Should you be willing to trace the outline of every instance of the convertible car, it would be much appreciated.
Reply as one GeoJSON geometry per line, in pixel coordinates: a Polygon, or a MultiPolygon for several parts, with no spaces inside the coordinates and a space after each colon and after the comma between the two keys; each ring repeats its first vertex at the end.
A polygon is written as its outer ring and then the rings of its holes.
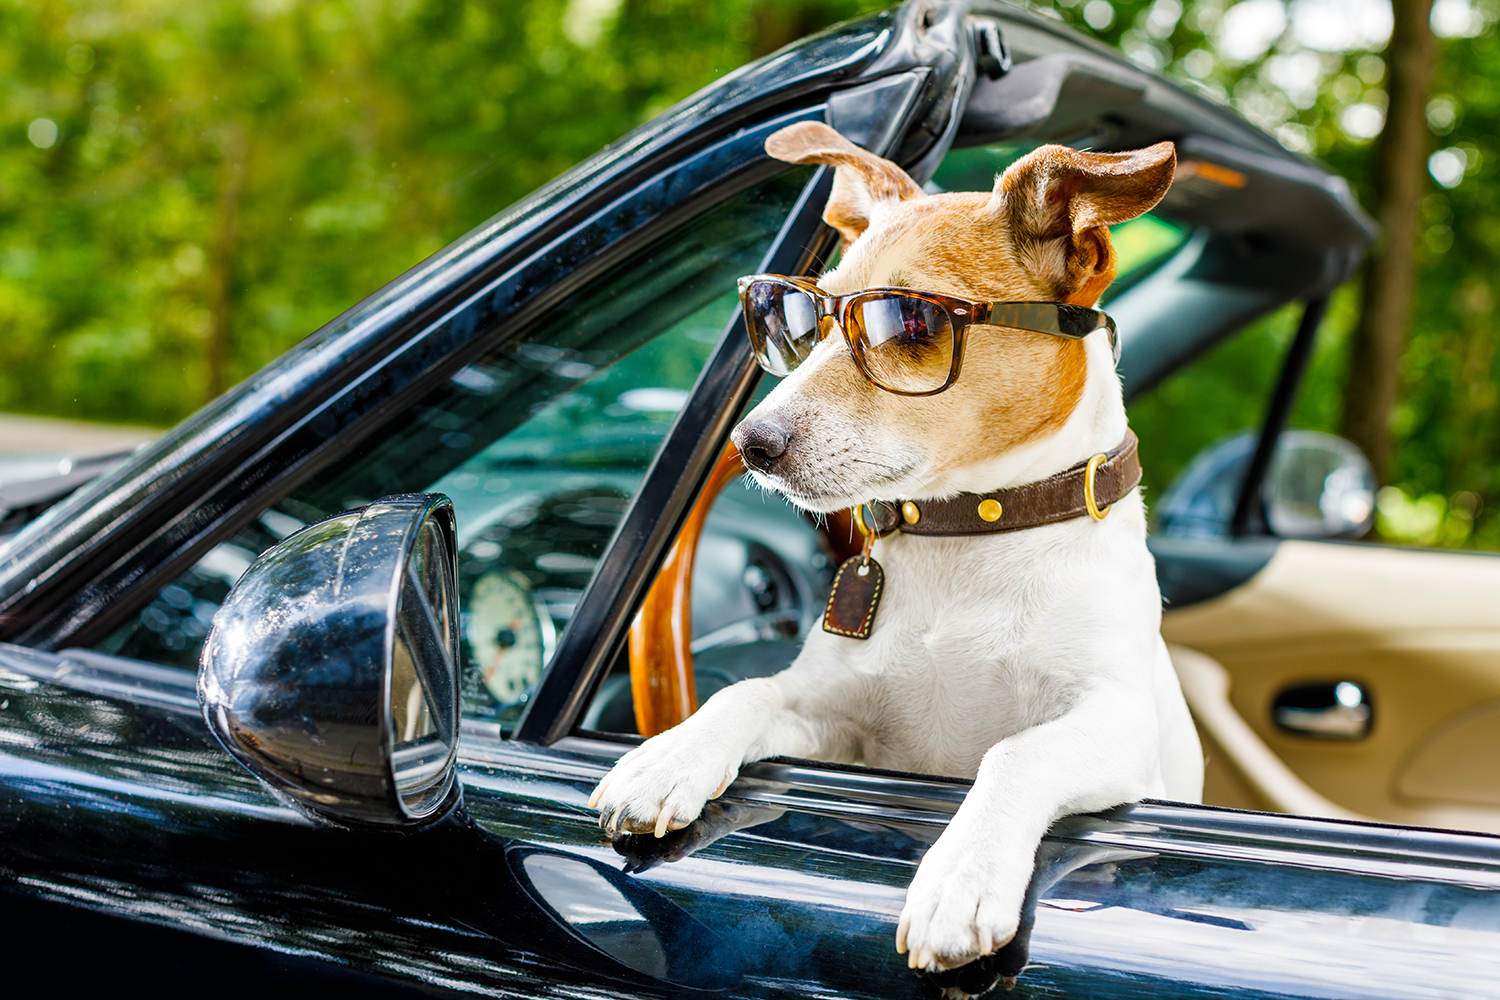
{"type": "Polygon", "coordinates": [[[1002,981],[1021,995],[1087,997],[1447,997],[1495,995],[1500,964],[1500,559],[1366,544],[1374,481],[1347,441],[1286,426],[1329,293],[1353,275],[1375,233],[1344,182],[1221,109],[1045,19],[998,3],[915,1],[816,35],[737,71],[601,152],[380,290],[192,418],[86,484],[32,489],[0,549],[0,938],[6,983],[100,991],[128,983],[242,996],[357,988],[375,995],[890,997],[978,994],[1002,981]],[[1302,318],[1265,391],[1265,421],[1197,456],[1159,497],[1152,543],[1167,608],[1164,628],[1208,756],[1207,806],[1151,801],[1058,822],[1042,844],[1019,938],[993,957],[939,977],[913,974],[892,946],[906,883],[967,788],[956,779],[780,758],[748,767],[702,822],[663,839],[604,836],[585,800],[614,759],[727,683],[781,669],[819,617],[833,567],[855,538],[847,518],[816,522],[741,483],[727,433],[764,386],[737,311],[735,278],[757,272],[816,275],[838,248],[820,217],[831,175],[767,158],[765,136],[804,120],[825,121],[935,189],[989,189],[995,172],[1044,141],[1112,151],[1174,140],[1178,179],[1156,211],[1116,230],[1122,273],[1105,304],[1122,334],[1121,374],[1151,468],[1151,426],[1192,426],[1169,390],[1261,316],[1290,307],[1302,318]]]}

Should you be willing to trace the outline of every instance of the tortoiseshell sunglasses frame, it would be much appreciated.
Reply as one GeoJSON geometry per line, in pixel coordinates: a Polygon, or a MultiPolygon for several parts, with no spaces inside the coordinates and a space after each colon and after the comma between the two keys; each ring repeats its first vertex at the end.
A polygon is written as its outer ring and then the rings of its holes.
{"type": "MultiPolygon", "coordinates": [[[[967,330],[970,325],[993,325],[1079,340],[1103,328],[1108,333],[1113,359],[1118,365],[1121,350],[1114,320],[1100,310],[1063,303],[1033,302],[980,302],[906,288],[884,287],[865,289],[839,296],[823,292],[812,279],[786,275],[758,274],[738,278],[739,297],[747,320],[747,333],[751,330],[748,294],[753,283],[774,282],[806,294],[814,302],[820,340],[827,336],[821,320],[832,319],[844,335],[858,370],[877,388],[900,395],[913,396],[935,395],[954,385],[960,375],[967,330]],[[953,338],[952,360],[947,378],[939,387],[928,390],[904,390],[883,384],[868,370],[851,330],[851,308],[863,300],[892,295],[921,299],[938,307],[948,316],[953,338]]],[[[752,346],[762,368],[770,374],[784,378],[769,362],[764,345],[751,334],[752,346]]]]}

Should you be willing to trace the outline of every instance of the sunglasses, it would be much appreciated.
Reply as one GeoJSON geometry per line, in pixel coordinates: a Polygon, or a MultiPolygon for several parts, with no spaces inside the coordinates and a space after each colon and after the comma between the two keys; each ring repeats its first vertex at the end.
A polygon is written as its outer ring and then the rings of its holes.
{"type": "Polygon", "coordinates": [[[1119,345],[1114,320],[1099,310],[1059,303],[1011,302],[975,302],[949,296],[897,288],[874,288],[839,296],[826,294],[810,279],[778,275],[750,275],[737,281],[752,348],[762,368],[771,375],[785,377],[810,355],[831,324],[841,328],[859,370],[874,385],[892,393],[914,396],[933,395],[951,386],[959,377],[966,334],[970,324],[1001,326],[1078,340],[1100,329],[1107,329],[1115,361],[1119,361],[1119,345]]]}

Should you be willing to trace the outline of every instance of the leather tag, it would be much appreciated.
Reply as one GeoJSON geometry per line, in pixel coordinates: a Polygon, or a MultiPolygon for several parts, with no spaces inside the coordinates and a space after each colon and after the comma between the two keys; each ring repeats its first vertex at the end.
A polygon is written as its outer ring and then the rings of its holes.
{"type": "Polygon", "coordinates": [[[847,637],[863,640],[868,639],[883,590],[884,574],[880,564],[872,558],[867,561],[863,555],[856,555],[842,563],[835,576],[829,596],[823,621],[823,629],[828,632],[847,637]]]}

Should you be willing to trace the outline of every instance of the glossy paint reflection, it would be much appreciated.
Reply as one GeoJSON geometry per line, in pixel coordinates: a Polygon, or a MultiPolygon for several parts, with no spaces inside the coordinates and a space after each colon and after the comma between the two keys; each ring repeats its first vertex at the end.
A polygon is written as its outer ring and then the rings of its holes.
{"type": "Polygon", "coordinates": [[[519,863],[531,887],[552,911],[585,938],[631,967],[656,978],[665,978],[667,971],[667,954],[662,942],[647,920],[601,872],[584,861],[564,855],[538,853],[528,855],[519,863]]]}
{"type": "MultiPolygon", "coordinates": [[[[586,808],[587,793],[623,746],[576,740],[551,750],[484,740],[466,741],[461,767],[467,813],[413,832],[321,828],[280,802],[211,742],[197,714],[67,689],[45,680],[44,653],[23,665],[0,646],[0,727],[0,890],[198,930],[243,943],[314,956],[435,989],[505,996],[659,997],[665,992],[720,983],[722,996],[938,997],[939,983],[910,973],[892,947],[894,928],[914,866],[967,790],[961,783],[779,763],[756,765],[724,797],[737,807],[776,812],[772,821],[739,829],[678,859],[630,875],[586,808]]],[[[1204,997],[1427,997],[1479,995],[1500,977],[1500,839],[1328,822],[1149,803],[1058,824],[1049,835],[1036,883],[1029,960],[1012,996],[1204,997]]],[[[158,706],[183,693],[162,691],[158,706]]]]}
{"type": "Polygon", "coordinates": [[[0,648],[0,892],[0,912],[15,913],[6,898],[14,894],[172,926],[259,947],[318,958],[426,987],[520,998],[560,988],[571,996],[655,996],[641,976],[578,938],[519,886],[505,857],[511,843],[455,816],[412,832],[358,831],[319,825],[275,796],[213,743],[198,713],[141,707],[64,689],[3,668],[11,659],[0,648]],[[80,747],[81,732],[95,733],[96,743],[80,747]]]}
{"type": "Polygon", "coordinates": [[[720,990],[736,984],[748,970],[740,960],[740,951],[681,908],[645,884],[630,878],[616,867],[570,853],[536,850],[529,848],[514,848],[507,854],[521,886],[560,923],[617,962],[656,981],[698,989],[720,990]]]}
{"type": "Polygon", "coordinates": [[[437,494],[391,497],[299,530],[256,559],[218,610],[204,650],[198,688],[210,727],[233,756],[272,787],[317,814],[345,822],[405,824],[430,818],[452,791],[457,722],[457,602],[453,569],[454,528],[451,503],[437,494]]]}
{"type": "MultiPolygon", "coordinates": [[[[1147,803],[1096,817],[1075,817],[1056,825],[1042,848],[1020,938],[975,978],[912,976],[892,948],[893,929],[915,864],[962,797],[963,785],[768,764],[753,766],[722,800],[728,808],[756,810],[775,817],[687,850],[667,848],[668,858],[636,875],[728,941],[756,980],[790,989],[799,981],[848,996],[931,996],[955,982],[976,989],[1019,972],[1015,996],[1235,996],[1437,997],[1467,995],[1500,973],[1500,839],[1404,830],[1147,803]]],[[[484,782],[470,770],[469,801],[479,810],[484,782]]],[[[570,783],[567,801],[582,804],[590,782],[570,783]]],[[[494,790],[512,784],[496,772],[494,790]]],[[[560,754],[558,771],[572,770],[560,754]]]]}

